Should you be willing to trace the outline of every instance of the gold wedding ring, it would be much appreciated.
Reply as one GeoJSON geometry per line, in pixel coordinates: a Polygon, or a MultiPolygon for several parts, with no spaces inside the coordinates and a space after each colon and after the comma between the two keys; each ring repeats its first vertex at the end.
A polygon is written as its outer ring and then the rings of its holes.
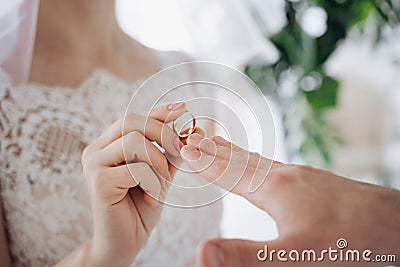
{"type": "Polygon", "coordinates": [[[186,133],[186,130],[183,131],[178,133],[176,127],[176,120],[173,121],[172,126],[173,131],[177,134],[179,138],[186,138],[188,137],[195,132],[196,126],[196,122],[195,115],[192,113],[188,111],[185,111],[185,113],[188,113],[192,118],[192,124],[190,128],[189,128],[186,133]],[[183,132],[185,133],[182,133],[183,132]]]}

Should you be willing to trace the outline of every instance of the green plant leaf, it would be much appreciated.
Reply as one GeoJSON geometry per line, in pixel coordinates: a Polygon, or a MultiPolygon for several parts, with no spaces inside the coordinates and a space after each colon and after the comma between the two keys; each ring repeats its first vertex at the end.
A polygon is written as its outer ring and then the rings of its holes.
{"type": "MultiPolygon", "coordinates": [[[[346,38],[351,29],[356,27],[362,31],[369,16],[374,16],[377,34],[376,42],[379,42],[382,31],[388,26],[400,26],[400,5],[393,0],[285,0],[287,24],[282,28],[280,32],[268,38],[276,47],[279,52],[280,56],[277,62],[271,65],[249,63],[245,70],[246,74],[266,93],[277,92],[278,99],[282,105],[286,105],[292,101],[293,103],[299,97],[301,102],[305,101],[310,109],[306,118],[302,118],[302,129],[305,135],[305,140],[299,151],[305,159],[310,159],[309,163],[321,159],[327,163],[331,161],[331,150],[341,142],[340,134],[324,120],[325,110],[336,106],[339,86],[339,82],[335,79],[326,75],[323,70],[324,64],[334,52],[342,40],[346,38]],[[327,15],[326,32],[318,38],[311,37],[304,32],[298,21],[303,11],[312,6],[317,6],[323,9],[327,15]],[[287,76],[285,73],[293,73],[298,82],[298,93],[280,96],[279,91],[287,76]],[[301,83],[303,77],[313,74],[315,71],[322,77],[314,87],[300,88],[308,84],[301,83]]],[[[289,131],[289,127],[285,126],[285,134],[289,131]]],[[[287,114],[283,114],[283,122],[287,114]]]]}
{"type": "Polygon", "coordinates": [[[339,86],[339,82],[335,79],[331,77],[324,75],[320,88],[316,90],[309,92],[305,92],[307,100],[313,110],[317,113],[319,113],[323,111],[327,108],[335,107],[337,102],[337,97],[339,86]]]}

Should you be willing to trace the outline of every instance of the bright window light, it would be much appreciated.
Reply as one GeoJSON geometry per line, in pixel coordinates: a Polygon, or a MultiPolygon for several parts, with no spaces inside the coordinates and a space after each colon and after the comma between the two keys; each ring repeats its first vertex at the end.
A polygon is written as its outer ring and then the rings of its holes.
{"type": "Polygon", "coordinates": [[[116,11],[117,19],[121,28],[129,35],[146,45],[153,48],[161,50],[180,50],[189,52],[193,51],[193,47],[190,36],[185,28],[179,5],[178,0],[171,0],[167,1],[159,0],[148,0],[144,1],[134,0],[117,0],[116,7],[116,11]]]}

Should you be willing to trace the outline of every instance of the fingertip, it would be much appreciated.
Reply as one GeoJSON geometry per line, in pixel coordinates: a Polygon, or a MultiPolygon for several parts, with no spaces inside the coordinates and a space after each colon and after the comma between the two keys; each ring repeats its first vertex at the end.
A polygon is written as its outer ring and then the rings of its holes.
{"type": "Polygon", "coordinates": [[[167,109],[173,111],[175,111],[180,109],[184,109],[186,106],[185,102],[178,102],[174,103],[167,105],[167,109]]]}
{"type": "MultiPolygon", "coordinates": [[[[196,134],[201,136],[203,138],[205,135],[204,131],[201,128],[197,127],[196,127],[193,133],[188,136],[190,137],[185,137],[181,138],[181,141],[183,141],[183,144],[187,144],[188,143],[188,139],[192,136],[196,134]]],[[[188,128],[184,130],[180,133],[183,134],[187,134],[189,132],[190,128],[188,128]]],[[[193,144],[192,145],[193,147],[193,144]]]]}
{"type": "Polygon", "coordinates": [[[194,161],[200,158],[201,154],[195,147],[188,145],[184,145],[186,146],[183,146],[180,152],[182,158],[190,161],[194,161]]]}
{"type": "Polygon", "coordinates": [[[165,123],[169,123],[177,119],[183,115],[185,113],[186,109],[185,105],[182,106],[182,107],[172,110],[167,110],[163,112],[166,113],[162,119],[163,122],[165,123]]]}
{"type": "Polygon", "coordinates": [[[203,138],[200,134],[196,133],[194,133],[192,134],[188,137],[186,141],[188,145],[190,145],[196,147],[200,144],[199,143],[203,140],[203,138]]]}

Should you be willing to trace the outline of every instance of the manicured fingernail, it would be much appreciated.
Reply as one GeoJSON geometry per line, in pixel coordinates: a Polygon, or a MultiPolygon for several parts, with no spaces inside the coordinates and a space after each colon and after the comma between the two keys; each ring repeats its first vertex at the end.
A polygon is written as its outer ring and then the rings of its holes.
{"type": "Polygon", "coordinates": [[[176,102],[178,103],[169,104],[167,107],[168,110],[176,110],[184,106],[184,102],[176,102]]]}
{"type": "Polygon", "coordinates": [[[207,266],[214,267],[222,267],[225,265],[225,261],[223,253],[221,249],[216,245],[211,243],[211,244],[206,245],[205,252],[206,256],[207,266]]]}
{"type": "MultiPolygon", "coordinates": [[[[179,143],[182,143],[179,138],[180,137],[176,137],[173,142],[175,148],[178,152],[179,154],[181,149],[181,144],[179,143]]],[[[183,147],[183,144],[182,145],[183,147]]]]}

